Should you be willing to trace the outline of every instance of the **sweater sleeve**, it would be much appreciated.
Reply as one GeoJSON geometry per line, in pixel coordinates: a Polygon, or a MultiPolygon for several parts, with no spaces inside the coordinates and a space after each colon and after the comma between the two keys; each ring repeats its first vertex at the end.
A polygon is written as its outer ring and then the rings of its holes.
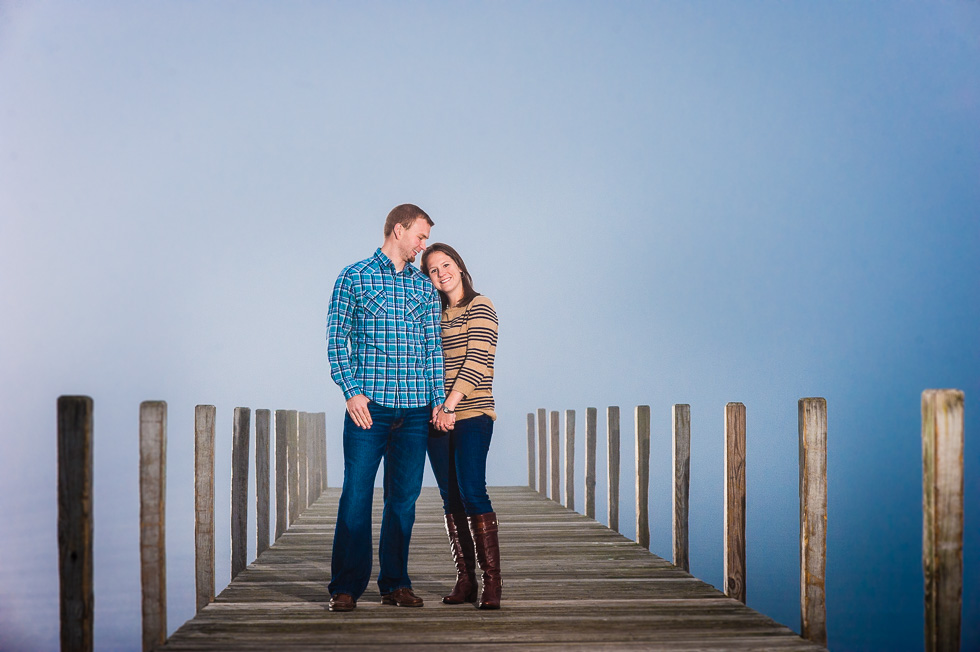
{"type": "Polygon", "coordinates": [[[466,351],[464,361],[456,376],[452,389],[461,393],[465,397],[469,396],[481,383],[486,376],[492,363],[492,352],[496,347],[498,323],[497,316],[491,301],[485,297],[479,296],[473,299],[470,309],[467,312],[466,335],[466,351]]]}

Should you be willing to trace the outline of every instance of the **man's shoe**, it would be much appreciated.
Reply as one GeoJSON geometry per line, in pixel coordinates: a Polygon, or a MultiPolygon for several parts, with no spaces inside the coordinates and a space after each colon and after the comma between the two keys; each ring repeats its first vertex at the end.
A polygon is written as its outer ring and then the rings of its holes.
{"type": "Polygon", "coordinates": [[[382,604],[389,605],[393,605],[405,607],[423,607],[423,599],[415,595],[410,588],[404,587],[395,590],[388,594],[382,595],[382,604]]]}
{"type": "Polygon", "coordinates": [[[329,611],[334,612],[346,612],[353,611],[356,606],[356,601],[350,594],[344,593],[339,593],[332,595],[329,604],[329,611]]]}

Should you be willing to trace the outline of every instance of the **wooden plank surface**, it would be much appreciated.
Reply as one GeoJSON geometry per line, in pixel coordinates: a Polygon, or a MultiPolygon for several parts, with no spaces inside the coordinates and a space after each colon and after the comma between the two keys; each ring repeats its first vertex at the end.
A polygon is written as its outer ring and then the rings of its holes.
{"type": "MultiPolygon", "coordinates": [[[[443,605],[439,598],[452,588],[456,576],[447,544],[438,490],[426,487],[419,501],[409,564],[415,591],[427,601],[421,610],[381,605],[374,580],[352,613],[331,613],[327,610],[330,553],[340,489],[329,488],[280,539],[245,570],[209,606],[173,634],[164,650],[459,649],[472,649],[707,650],[822,650],[784,627],[695,578],[592,519],[573,512],[528,487],[496,487],[489,490],[500,524],[503,594],[501,611],[479,611],[471,605],[443,605]]],[[[375,491],[374,540],[376,547],[381,513],[380,492],[375,491]]]]}

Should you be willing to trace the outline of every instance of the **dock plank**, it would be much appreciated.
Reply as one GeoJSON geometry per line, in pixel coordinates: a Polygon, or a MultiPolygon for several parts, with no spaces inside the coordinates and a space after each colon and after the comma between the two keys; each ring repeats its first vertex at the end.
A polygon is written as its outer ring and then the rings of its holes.
{"type": "MultiPolygon", "coordinates": [[[[499,487],[489,489],[498,516],[504,587],[501,611],[479,611],[471,605],[443,605],[439,599],[451,589],[455,578],[437,489],[425,487],[418,503],[410,560],[414,589],[426,602],[421,610],[384,606],[373,582],[353,613],[335,614],[327,611],[331,545],[340,489],[329,488],[289,529],[192,620],[180,627],[160,650],[362,650],[369,649],[434,650],[464,647],[468,650],[500,649],[679,650],[824,650],[798,637],[792,630],[749,608],[592,519],[573,512],[527,487],[499,487]]],[[[373,536],[376,547],[381,515],[380,492],[376,493],[373,536]]]]}

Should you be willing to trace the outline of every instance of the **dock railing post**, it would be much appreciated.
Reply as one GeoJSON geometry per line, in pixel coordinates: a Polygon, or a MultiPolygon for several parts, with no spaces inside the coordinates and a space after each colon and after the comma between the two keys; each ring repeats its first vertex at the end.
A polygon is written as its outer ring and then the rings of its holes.
{"type": "Polygon", "coordinates": [[[246,407],[236,407],[234,411],[231,477],[231,576],[233,580],[247,565],[247,516],[249,461],[250,420],[251,410],[246,407]]]}
{"type": "Polygon", "coordinates": [[[608,517],[608,527],[619,533],[619,495],[620,473],[620,411],[618,406],[609,406],[607,410],[607,467],[608,489],[607,495],[608,517]]]}
{"type": "Polygon", "coordinates": [[[964,394],[959,389],[925,390],[921,398],[923,451],[923,564],[925,584],[925,652],[960,650],[962,607],[963,569],[964,488],[964,394]]]}
{"type": "Polygon", "coordinates": [[[299,437],[298,410],[287,410],[287,430],[286,434],[288,466],[288,524],[292,525],[298,517],[300,511],[299,470],[299,437]]]}
{"type": "Polygon", "coordinates": [[[86,396],[60,396],[57,401],[58,511],[57,526],[58,530],[60,593],[60,633],[61,649],[91,652],[93,647],[94,605],[93,576],[93,520],[92,501],[93,459],[93,400],[86,396]]]}
{"type": "Polygon", "coordinates": [[[827,485],[826,447],[827,443],[827,404],[824,398],[803,398],[798,401],[799,461],[801,584],[801,637],[823,646],[827,645],[825,579],[826,575],[827,485]]]}
{"type": "Polygon", "coordinates": [[[690,404],[674,404],[672,408],[672,464],[673,468],[672,517],[672,530],[673,564],[687,572],[690,572],[689,551],[689,497],[690,475],[690,404]]]}
{"type": "Polygon", "coordinates": [[[276,513],[275,540],[279,539],[288,527],[288,485],[287,481],[288,471],[288,430],[289,422],[287,410],[275,410],[275,461],[276,513]]]}
{"type": "Polygon", "coordinates": [[[309,432],[308,428],[309,424],[308,413],[304,412],[297,412],[298,423],[297,454],[297,467],[298,487],[297,489],[299,498],[298,507],[300,512],[304,511],[309,505],[309,475],[310,471],[308,450],[309,432]]]}
{"type": "Polygon", "coordinates": [[[270,545],[270,409],[256,409],[255,414],[255,467],[256,477],[255,481],[256,497],[256,556],[261,555],[270,545]]]}
{"type": "Polygon", "coordinates": [[[649,504],[650,465],[650,424],[651,416],[650,407],[646,405],[635,406],[635,469],[636,489],[635,493],[636,503],[636,541],[646,549],[650,549],[649,504]]]}
{"type": "Polygon", "coordinates": [[[322,494],[328,486],[327,456],[328,456],[326,441],[326,414],[322,412],[318,414],[320,451],[321,479],[321,486],[320,493],[322,494]]]}
{"type": "Polygon", "coordinates": [[[527,413],[527,446],[528,478],[528,485],[531,489],[535,488],[536,481],[535,474],[535,417],[534,413],[527,413]]]}
{"type": "Polygon", "coordinates": [[[139,446],[140,451],[140,536],[142,603],[142,650],[148,652],[166,641],[167,623],[165,532],[166,462],[166,444],[167,406],[165,401],[144,401],[140,406],[139,446]]]}
{"type": "Polygon", "coordinates": [[[745,473],[746,451],[746,412],[744,404],[731,402],[725,406],[725,439],[724,530],[724,549],[723,556],[724,564],[725,594],[742,602],[746,603],[746,565],[745,532],[746,478],[745,473]]]}
{"type": "Polygon", "coordinates": [[[560,434],[559,411],[550,411],[550,418],[550,496],[553,501],[561,503],[560,479],[561,473],[560,442],[560,434]]]}
{"type": "Polygon", "coordinates": [[[538,435],[538,492],[547,497],[548,469],[547,423],[547,413],[545,408],[537,408],[538,435]]]}
{"type": "Polygon", "coordinates": [[[565,468],[565,499],[564,504],[568,509],[575,510],[574,468],[575,464],[575,410],[565,410],[565,448],[564,452],[565,468]]]}
{"type": "Polygon", "coordinates": [[[597,420],[597,408],[589,407],[586,410],[586,419],[585,428],[586,432],[585,451],[585,477],[584,488],[585,492],[584,503],[585,515],[590,518],[595,519],[596,460],[597,420]]]}
{"type": "Polygon", "coordinates": [[[196,606],[198,613],[215,599],[215,542],[214,519],[214,452],[216,407],[212,405],[196,405],[195,410],[195,570],[196,606]]]}

